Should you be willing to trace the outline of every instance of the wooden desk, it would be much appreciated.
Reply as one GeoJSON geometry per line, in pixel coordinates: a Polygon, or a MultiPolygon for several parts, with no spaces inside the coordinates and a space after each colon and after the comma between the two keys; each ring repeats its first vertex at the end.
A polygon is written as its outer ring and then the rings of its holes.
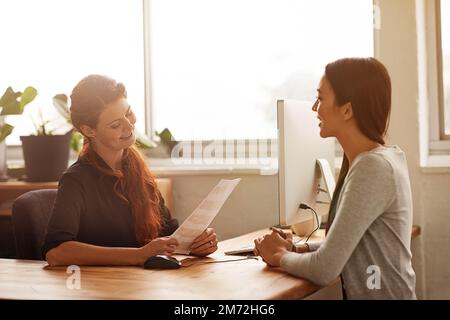
{"type": "MultiPolygon", "coordinates": [[[[66,288],[66,281],[70,275],[66,273],[66,267],[57,267],[49,268],[45,262],[37,261],[16,260],[0,259],[0,299],[182,299],[223,299],[227,300],[246,299],[301,299],[317,291],[319,287],[308,281],[291,276],[279,269],[269,268],[259,257],[258,261],[253,259],[220,263],[196,264],[176,270],[148,270],[137,267],[81,267],[81,289],[70,290],[66,288]]],[[[232,256],[225,256],[222,252],[227,249],[239,247],[244,244],[251,243],[253,239],[269,231],[264,230],[221,242],[218,251],[212,256],[217,259],[235,259],[240,257],[232,256]]],[[[199,261],[211,261],[211,259],[205,258],[199,261]]]]}
{"type": "MultiPolygon", "coordinates": [[[[81,290],[68,290],[65,283],[70,275],[66,273],[66,267],[48,267],[45,261],[36,261],[0,259],[0,299],[195,299],[212,299],[229,300],[252,299],[294,299],[329,298],[326,292],[331,292],[335,297],[339,297],[340,284],[338,279],[330,287],[321,288],[307,280],[294,277],[277,268],[269,268],[259,257],[257,261],[252,259],[219,263],[200,263],[174,270],[147,270],[137,267],[81,267],[81,290]]],[[[219,243],[219,250],[210,257],[220,260],[229,260],[239,258],[235,256],[226,256],[222,252],[249,244],[256,238],[270,231],[262,230],[224,241],[219,243]]],[[[323,237],[323,229],[310,239],[319,239],[323,237]]],[[[413,234],[415,238],[420,232],[420,228],[414,227],[413,234]]],[[[201,258],[199,262],[213,261],[209,258],[201,258]]]]}

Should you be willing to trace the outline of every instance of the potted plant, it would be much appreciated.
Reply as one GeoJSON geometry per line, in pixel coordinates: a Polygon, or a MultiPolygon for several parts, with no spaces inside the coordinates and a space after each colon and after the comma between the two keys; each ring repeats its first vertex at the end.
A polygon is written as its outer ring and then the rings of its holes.
{"type": "Polygon", "coordinates": [[[169,150],[169,154],[173,148],[178,142],[174,137],[171,132],[168,128],[165,128],[159,133],[155,131],[156,135],[160,138],[160,144],[166,146],[169,150]]]}
{"type": "Polygon", "coordinates": [[[67,100],[67,96],[63,94],[58,94],[53,97],[53,104],[65,120],[65,124],[69,124],[69,130],[64,134],[55,134],[56,127],[51,129],[49,125],[53,120],[46,120],[42,114],[41,109],[39,109],[39,115],[37,120],[32,118],[35,129],[35,135],[21,136],[22,147],[25,166],[25,180],[34,182],[41,181],[57,181],[68,166],[70,147],[75,151],[79,151],[81,147],[81,135],[73,130],[70,121],[70,115],[67,100]]]}
{"type": "Polygon", "coordinates": [[[26,88],[23,92],[15,91],[10,87],[7,88],[5,92],[0,98],[0,168],[0,180],[4,181],[8,179],[7,170],[7,158],[6,149],[7,151],[5,140],[13,131],[14,127],[5,121],[8,115],[18,115],[22,114],[26,105],[33,101],[37,94],[37,90],[31,86],[26,88]]]}
{"type": "Polygon", "coordinates": [[[173,147],[178,143],[173,136],[169,129],[165,128],[160,132],[155,131],[155,135],[160,139],[156,144],[154,141],[154,147],[146,151],[146,155],[151,158],[165,158],[170,157],[173,147]]]}

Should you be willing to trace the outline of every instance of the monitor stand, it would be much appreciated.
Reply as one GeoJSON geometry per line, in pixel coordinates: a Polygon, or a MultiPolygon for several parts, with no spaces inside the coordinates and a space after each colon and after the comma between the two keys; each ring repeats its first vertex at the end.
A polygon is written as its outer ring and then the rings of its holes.
{"type": "MultiPolygon", "coordinates": [[[[335,186],[335,181],[334,176],[329,163],[327,159],[321,158],[316,160],[316,168],[319,168],[320,174],[321,182],[323,182],[325,188],[322,188],[320,183],[317,187],[317,191],[318,195],[321,192],[326,193],[328,198],[329,202],[319,201],[321,200],[316,200],[316,204],[328,204],[331,202],[332,196],[334,192],[335,186]]],[[[281,229],[291,229],[292,225],[281,225],[280,224],[273,226],[281,229]]],[[[298,210],[303,210],[299,208],[298,210]]]]}
{"type": "Polygon", "coordinates": [[[322,158],[316,160],[316,165],[318,165],[320,169],[322,181],[324,181],[324,182],[326,189],[323,189],[319,188],[318,191],[326,192],[328,195],[329,200],[331,201],[333,193],[334,193],[335,185],[335,181],[334,176],[329,163],[326,159],[322,158]]]}

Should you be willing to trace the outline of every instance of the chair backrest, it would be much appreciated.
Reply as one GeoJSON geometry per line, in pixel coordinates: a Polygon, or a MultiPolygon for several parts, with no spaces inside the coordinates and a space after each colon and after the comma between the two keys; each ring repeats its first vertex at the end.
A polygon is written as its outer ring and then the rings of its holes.
{"type": "Polygon", "coordinates": [[[12,221],[13,231],[16,247],[17,259],[39,260],[43,260],[41,252],[41,248],[43,244],[47,226],[52,213],[53,207],[56,197],[57,189],[38,190],[30,191],[20,196],[14,201],[12,209],[12,221]]]}

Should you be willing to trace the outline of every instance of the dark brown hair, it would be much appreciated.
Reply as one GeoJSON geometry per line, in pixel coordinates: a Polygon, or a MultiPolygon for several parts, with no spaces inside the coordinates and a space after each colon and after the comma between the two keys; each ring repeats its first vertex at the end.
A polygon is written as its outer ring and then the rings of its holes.
{"type": "MultiPolygon", "coordinates": [[[[387,70],[385,66],[375,58],[345,58],[333,62],[327,65],[325,69],[325,75],[330,84],[335,95],[336,103],[339,107],[349,102],[352,106],[353,114],[359,129],[369,139],[383,145],[385,144],[384,138],[387,131],[391,108],[391,81],[387,70]]],[[[343,159],[339,176],[332,199],[329,211],[328,222],[326,231],[328,231],[334,219],[336,212],[337,201],[343,185],[344,181],[349,169],[349,163],[345,153],[343,159]]]]}
{"type": "MultiPolygon", "coordinates": [[[[80,161],[90,164],[105,175],[118,177],[114,187],[114,192],[130,206],[134,222],[134,226],[137,242],[142,245],[159,236],[162,223],[160,208],[160,195],[154,178],[141,154],[134,145],[124,150],[122,161],[122,170],[114,171],[101,164],[87,137],[85,135],[83,148],[80,154],[80,161]]],[[[74,88],[71,95],[71,105],[70,109],[72,122],[75,128],[82,133],[80,129],[82,125],[87,125],[92,128],[96,128],[101,112],[107,108],[109,104],[127,96],[125,86],[108,77],[100,75],[89,75],[81,80],[74,88]]]]}

